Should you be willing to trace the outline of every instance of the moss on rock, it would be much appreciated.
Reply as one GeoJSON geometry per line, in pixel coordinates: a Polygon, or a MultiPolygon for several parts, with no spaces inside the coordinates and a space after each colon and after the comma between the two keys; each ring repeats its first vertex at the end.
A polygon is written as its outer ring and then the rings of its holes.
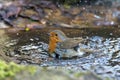
{"type": "Polygon", "coordinates": [[[18,73],[22,71],[23,70],[24,72],[24,70],[30,73],[30,74],[34,74],[34,73],[36,70],[36,68],[32,66],[25,66],[16,64],[13,62],[7,63],[4,61],[0,60],[0,80],[2,80],[6,78],[7,77],[11,77],[16,75],[16,73],[18,73]]]}

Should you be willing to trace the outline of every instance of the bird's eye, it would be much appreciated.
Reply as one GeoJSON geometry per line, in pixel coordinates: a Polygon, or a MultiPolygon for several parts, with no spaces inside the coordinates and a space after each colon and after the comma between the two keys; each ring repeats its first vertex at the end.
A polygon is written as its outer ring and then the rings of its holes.
{"type": "Polygon", "coordinates": [[[58,36],[56,33],[55,36],[58,36]]]}

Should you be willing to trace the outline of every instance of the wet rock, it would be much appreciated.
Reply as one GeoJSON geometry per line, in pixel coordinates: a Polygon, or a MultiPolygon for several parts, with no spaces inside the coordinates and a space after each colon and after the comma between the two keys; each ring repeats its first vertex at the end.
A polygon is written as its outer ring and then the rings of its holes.
{"type": "Polygon", "coordinates": [[[40,23],[34,23],[28,24],[27,23],[26,28],[33,29],[39,29],[47,27],[44,25],[46,22],[45,21],[40,23]],[[43,23],[44,24],[42,24],[42,23],[43,23]]]}
{"type": "Polygon", "coordinates": [[[26,17],[27,19],[27,17],[33,20],[38,20],[39,22],[40,18],[40,17],[37,12],[34,12],[36,11],[25,9],[27,10],[22,10],[20,14],[22,17],[26,17]]]}
{"type": "Polygon", "coordinates": [[[34,6],[45,8],[49,8],[55,10],[56,6],[50,1],[46,0],[45,1],[41,0],[42,1],[37,0],[35,1],[29,0],[28,4],[30,5],[28,6],[32,6],[36,7],[34,6]]]}
{"type": "Polygon", "coordinates": [[[12,16],[15,16],[17,18],[21,10],[21,7],[19,7],[14,5],[10,5],[8,6],[7,6],[5,10],[6,12],[6,18],[8,18],[12,16]]]}
{"type": "Polygon", "coordinates": [[[8,28],[11,27],[7,25],[3,22],[0,22],[0,26],[1,24],[0,28],[8,28]]]}

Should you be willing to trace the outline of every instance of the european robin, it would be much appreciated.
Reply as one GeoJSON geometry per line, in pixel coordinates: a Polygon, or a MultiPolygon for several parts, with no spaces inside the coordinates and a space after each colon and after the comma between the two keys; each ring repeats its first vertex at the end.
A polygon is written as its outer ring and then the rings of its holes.
{"type": "Polygon", "coordinates": [[[76,56],[80,56],[84,54],[86,52],[92,52],[92,50],[80,48],[76,50],[76,49],[74,48],[79,47],[80,43],[84,42],[85,40],[81,37],[72,38],[68,38],[61,30],[54,30],[50,32],[49,43],[49,47],[48,51],[51,56],[54,57],[56,56],[53,54],[57,53],[56,54],[60,56],[58,57],[68,57],[68,58],[76,56]]]}

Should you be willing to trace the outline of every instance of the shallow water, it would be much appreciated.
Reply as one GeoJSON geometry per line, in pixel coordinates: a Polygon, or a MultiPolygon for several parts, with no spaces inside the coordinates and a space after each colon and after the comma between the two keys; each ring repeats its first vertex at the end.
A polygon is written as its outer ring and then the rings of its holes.
{"type": "MultiPolygon", "coordinates": [[[[47,53],[48,45],[48,44],[43,41],[41,41],[43,37],[39,36],[40,37],[36,37],[41,34],[42,31],[41,30],[26,32],[23,31],[19,33],[19,36],[15,35],[12,34],[12,35],[9,34],[10,41],[8,41],[7,45],[8,49],[7,47],[8,50],[6,54],[14,59],[14,61],[17,61],[17,63],[26,65],[31,64],[42,66],[53,66],[58,67],[56,66],[66,67],[66,69],[72,69],[76,71],[81,71],[88,70],[97,73],[98,75],[102,75],[102,77],[110,77],[108,78],[119,80],[120,76],[120,67],[119,63],[120,53],[120,44],[119,32],[115,33],[114,32],[115,30],[119,30],[117,28],[115,29],[94,29],[90,28],[92,29],[81,29],[76,33],[74,34],[70,33],[67,35],[71,37],[74,36],[76,34],[79,34],[79,32],[83,32],[84,30],[84,34],[81,36],[86,40],[84,44],[83,42],[81,47],[96,50],[100,50],[100,52],[95,52],[87,54],[89,55],[84,55],[80,57],[69,58],[65,59],[56,59],[49,57],[47,53]],[[102,32],[103,30],[104,32],[104,33],[102,32]],[[72,35],[72,36],[69,35],[73,34],[72,35]],[[89,33],[92,32],[91,34],[89,33]],[[21,38],[22,35],[22,40],[21,38]],[[27,38],[26,36],[27,34],[27,38]]],[[[70,31],[72,30],[66,29],[66,31],[70,31]]],[[[77,35],[78,38],[79,35],[77,35]]]]}
{"type": "Polygon", "coordinates": [[[101,53],[92,53],[89,55],[84,57],[72,59],[62,60],[63,59],[59,60],[47,61],[46,62],[41,65],[43,66],[67,66],[69,70],[70,68],[76,70],[76,71],[81,70],[89,70],[103,76],[104,77],[109,77],[114,79],[119,80],[120,76],[119,71],[120,70],[119,59],[120,42],[120,38],[106,38],[98,36],[91,36],[93,37],[89,37],[88,40],[89,40],[86,46],[93,49],[100,49],[101,51],[101,53]]]}

